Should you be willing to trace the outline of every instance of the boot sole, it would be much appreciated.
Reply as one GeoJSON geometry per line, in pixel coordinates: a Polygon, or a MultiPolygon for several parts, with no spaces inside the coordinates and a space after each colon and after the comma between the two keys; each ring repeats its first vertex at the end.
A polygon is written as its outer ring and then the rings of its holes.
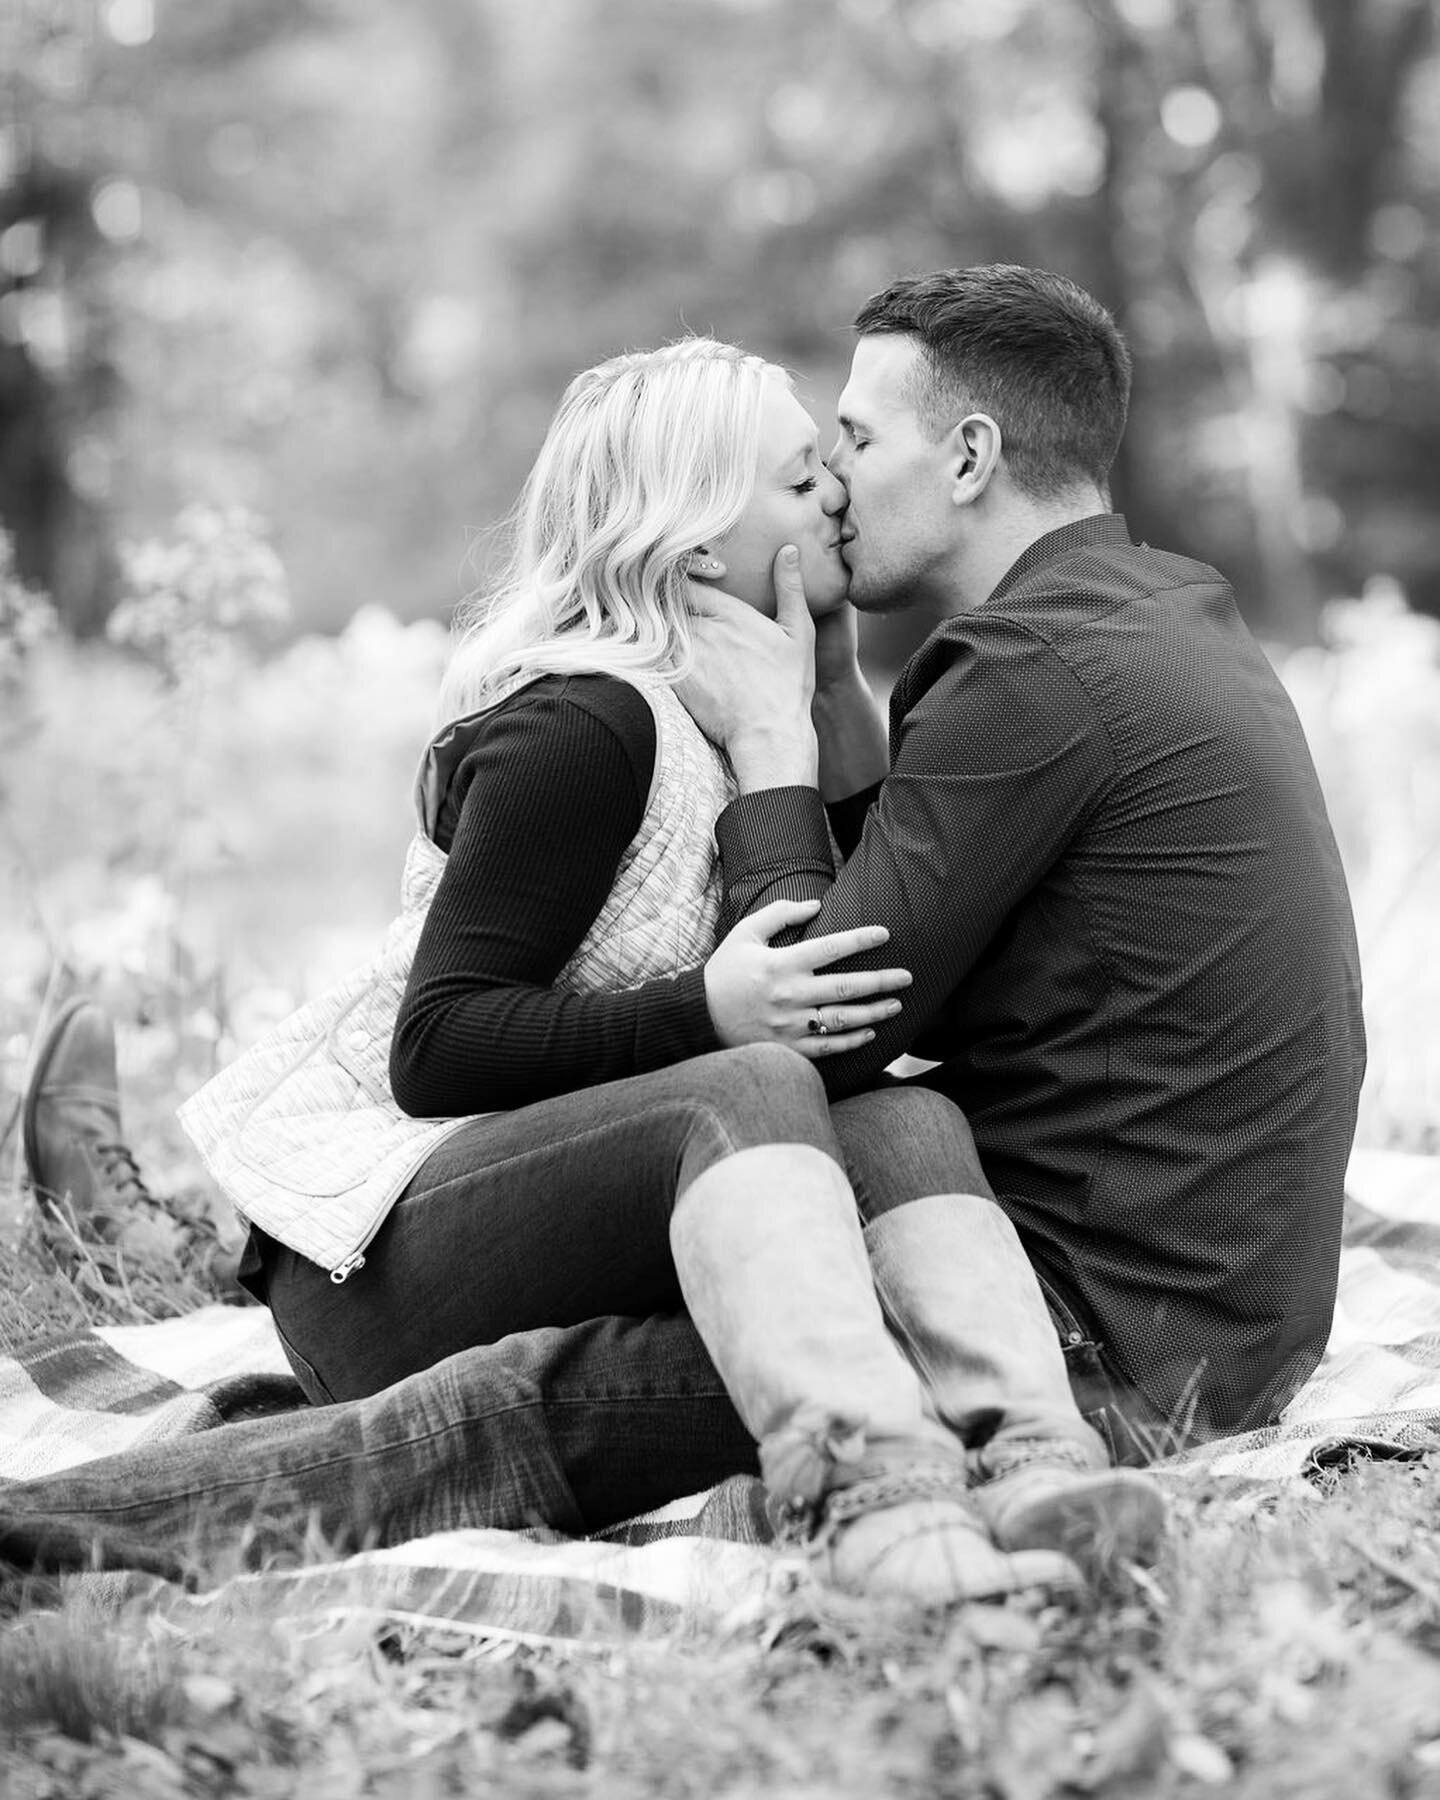
{"type": "Polygon", "coordinates": [[[998,1603],[1022,1594],[1044,1594],[1054,1598],[1078,1594],[1087,1586],[1085,1572],[1072,1558],[1047,1547],[1001,1550],[982,1537],[973,1543],[949,1541],[932,1527],[909,1536],[902,1536],[862,1557],[833,1556],[821,1571],[830,1584],[857,1597],[899,1602],[931,1608],[978,1603],[998,1603]]]}
{"type": "Polygon", "coordinates": [[[1128,1562],[1147,1567],[1159,1559],[1167,1537],[1167,1516],[1164,1498],[1147,1477],[1131,1471],[1113,1471],[1088,1477],[1079,1476],[1029,1503],[1021,1501],[1003,1523],[995,1525],[996,1539],[1009,1551],[1052,1549],[1070,1558],[1092,1579],[1106,1577],[1128,1562]]]}
{"type": "Polygon", "coordinates": [[[35,1115],[45,1080],[66,1029],[73,1018],[90,1003],[86,996],[78,995],[65,1002],[47,1027],[36,1050],[33,1070],[26,1088],[22,1110],[22,1142],[25,1159],[32,1186],[40,1192],[39,1170],[40,1157],[35,1125],[35,1115]]]}

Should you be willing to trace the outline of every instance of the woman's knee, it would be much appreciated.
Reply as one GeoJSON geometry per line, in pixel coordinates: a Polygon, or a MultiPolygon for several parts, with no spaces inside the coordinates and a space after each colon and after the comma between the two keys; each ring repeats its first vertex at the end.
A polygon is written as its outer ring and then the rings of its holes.
{"type": "Polygon", "coordinates": [[[809,1114],[829,1109],[824,1084],[814,1064],[789,1046],[768,1041],[730,1048],[701,1059],[697,1067],[704,1065],[705,1091],[751,1116],[763,1108],[809,1114]]]}
{"type": "Polygon", "coordinates": [[[703,1057],[686,1066],[692,1075],[685,1106],[694,1139],[699,1139],[708,1158],[774,1143],[809,1143],[838,1158],[838,1148],[830,1122],[828,1102],[823,1083],[812,1064],[790,1048],[769,1042],[738,1047],[703,1057]]]}

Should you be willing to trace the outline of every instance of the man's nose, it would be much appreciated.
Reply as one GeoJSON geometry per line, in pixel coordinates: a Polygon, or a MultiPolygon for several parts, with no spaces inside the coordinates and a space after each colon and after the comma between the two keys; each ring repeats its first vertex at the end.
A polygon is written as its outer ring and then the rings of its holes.
{"type": "Polygon", "coordinates": [[[846,449],[843,433],[837,439],[829,455],[825,460],[825,465],[829,473],[841,483],[846,485],[845,457],[846,449]]]}

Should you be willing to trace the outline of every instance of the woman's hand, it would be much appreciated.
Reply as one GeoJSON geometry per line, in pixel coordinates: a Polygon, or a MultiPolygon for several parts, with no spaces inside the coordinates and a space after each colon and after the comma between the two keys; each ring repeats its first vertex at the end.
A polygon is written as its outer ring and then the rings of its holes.
{"type": "Polygon", "coordinates": [[[717,1036],[727,1048],[755,1042],[783,1042],[813,1060],[857,1048],[874,1037],[872,1025],[901,1011],[901,1002],[892,995],[911,984],[910,971],[897,969],[821,974],[828,965],[885,944],[890,932],[882,926],[854,928],[774,949],[768,940],[816,916],[819,900],[771,902],[737,924],[720,943],[704,968],[707,1003],[717,1036]]]}

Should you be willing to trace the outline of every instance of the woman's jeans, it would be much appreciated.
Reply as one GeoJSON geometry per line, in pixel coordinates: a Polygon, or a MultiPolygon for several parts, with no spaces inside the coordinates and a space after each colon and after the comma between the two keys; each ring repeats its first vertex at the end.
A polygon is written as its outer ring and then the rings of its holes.
{"type": "Polygon", "coordinates": [[[693,1180],[730,1154],[769,1144],[807,1144],[845,1166],[864,1218],[930,1192],[986,1190],[966,1122],[950,1101],[926,1090],[886,1089],[830,1106],[815,1066],[784,1046],[766,1044],[725,1051],[473,1121],[431,1153],[367,1249],[365,1265],[339,1286],[311,1261],[272,1241],[263,1250],[264,1292],[306,1397],[317,1404],[363,1397],[458,1352],[536,1328],[574,1325],[603,1316],[643,1317],[682,1310],[668,1234],[675,1199],[693,1180]]]}
{"type": "MultiPolygon", "coordinates": [[[[590,1532],[757,1466],[755,1449],[692,1325],[677,1308],[667,1226],[676,1183],[695,1165],[755,1137],[739,1114],[766,1119],[823,1089],[810,1066],[790,1051],[735,1052],[722,1089],[712,1084],[725,1055],[684,1065],[651,1084],[640,1122],[614,1103],[623,1082],[534,1109],[571,1122],[544,1143],[526,1135],[523,1113],[475,1126],[490,1154],[467,1174],[464,1131],[434,1155],[411,1187],[387,1247],[378,1238],[373,1299],[359,1275],[337,1289],[318,1273],[316,1286],[332,1310],[314,1333],[289,1310],[286,1329],[303,1335],[298,1367],[323,1355],[332,1390],[348,1360],[358,1397],[143,1447],[48,1478],[0,1487],[0,1550],[7,1518],[49,1524],[74,1544],[102,1535],[163,1546],[213,1566],[298,1546],[309,1524],[336,1550],[468,1526],[544,1525],[572,1534],[590,1532]],[[542,1328],[507,1330],[518,1274],[534,1273],[559,1318],[542,1328]],[[389,1369],[432,1362],[386,1386],[389,1369]]],[[[821,1110],[812,1139],[842,1156],[866,1218],[929,1192],[989,1193],[962,1115],[930,1090],[886,1088],[821,1110]]],[[[1034,1278],[1009,1264],[994,1270],[996,1286],[1034,1278]]]]}

